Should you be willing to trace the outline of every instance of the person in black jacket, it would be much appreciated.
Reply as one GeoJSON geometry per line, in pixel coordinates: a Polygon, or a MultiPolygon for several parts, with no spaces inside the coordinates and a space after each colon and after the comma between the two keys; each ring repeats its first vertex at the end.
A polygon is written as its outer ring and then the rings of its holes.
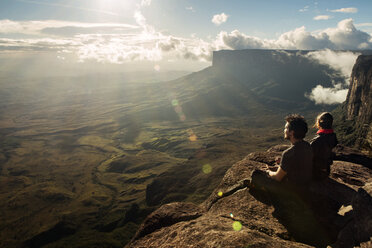
{"type": "Polygon", "coordinates": [[[318,128],[317,134],[310,143],[312,148],[313,154],[313,180],[318,181],[324,180],[329,177],[330,171],[330,167],[333,162],[333,156],[332,149],[337,145],[338,141],[336,135],[333,131],[332,126],[333,122],[333,118],[331,114],[327,112],[323,112],[317,116],[316,121],[314,127],[318,128]]]}

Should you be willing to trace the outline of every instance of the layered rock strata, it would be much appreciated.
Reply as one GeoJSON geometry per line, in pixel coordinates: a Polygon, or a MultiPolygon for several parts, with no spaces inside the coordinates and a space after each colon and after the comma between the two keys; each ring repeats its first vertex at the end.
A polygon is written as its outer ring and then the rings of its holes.
{"type": "Polygon", "coordinates": [[[347,98],[342,107],[335,111],[336,113],[336,120],[339,121],[335,123],[337,131],[340,135],[341,141],[350,146],[354,146],[360,148],[368,153],[372,157],[372,56],[360,55],[357,60],[353,68],[347,98]],[[337,115],[341,115],[341,119],[337,119],[337,115]]]}

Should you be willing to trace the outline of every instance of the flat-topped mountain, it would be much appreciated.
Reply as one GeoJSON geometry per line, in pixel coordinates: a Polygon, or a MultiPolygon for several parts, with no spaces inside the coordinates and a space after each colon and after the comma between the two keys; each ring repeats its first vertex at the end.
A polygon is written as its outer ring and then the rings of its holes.
{"type": "MultiPolygon", "coordinates": [[[[320,84],[324,87],[332,87],[332,82],[343,82],[345,79],[341,72],[325,64],[321,64],[308,54],[316,51],[292,50],[269,50],[254,49],[250,50],[241,50],[237,51],[225,50],[217,51],[213,53],[213,66],[219,74],[229,75],[236,80],[250,86],[248,87],[258,95],[266,100],[280,99],[291,103],[295,102],[305,106],[310,100],[305,97],[305,93],[310,93],[313,88],[320,84]]],[[[357,54],[371,55],[372,51],[367,50],[365,51],[348,51],[357,54]]],[[[333,51],[337,54],[345,51],[333,51]]]]}

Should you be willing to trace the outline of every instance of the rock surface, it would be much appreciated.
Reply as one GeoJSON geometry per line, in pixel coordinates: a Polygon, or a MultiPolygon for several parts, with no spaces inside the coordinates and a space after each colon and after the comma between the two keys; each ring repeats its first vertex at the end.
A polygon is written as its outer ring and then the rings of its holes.
{"type": "Polygon", "coordinates": [[[368,247],[368,243],[372,233],[372,200],[371,196],[372,188],[372,173],[370,169],[358,164],[344,161],[334,161],[331,171],[330,179],[324,182],[314,183],[311,189],[313,196],[311,202],[305,203],[300,206],[290,204],[284,209],[264,197],[255,189],[245,187],[242,180],[249,177],[252,171],[256,169],[262,169],[274,163],[276,156],[280,155],[285,146],[276,146],[266,152],[252,153],[242,160],[233,165],[227,172],[219,185],[205,202],[198,206],[191,203],[171,203],[163,206],[148,216],[132,241],[125,247],[271,247],[325,247],[332,244],[336,247],[351,247],[359,245],[368,247]]]}
{"type": "Polygon", "coordinates": [[[344,103],[336,112],[336,120],[335,124],[338,125],[336,128],[341,141],[348,146],[354,146],[361,148],[369,153],[370,157],[372,156],[372,55],[360,55],[355,64],[352,71],[349,89],[346,101],[344,103]],[[342,117],[338,120],[337,115],[342,117]]]}
{"type": "Polygon", "coordinates": [[[339,144],[334,149],[335,156],[335,160],[338,160],[351,162],[362,165],[371,169],[372,169],[372,157],[369,157],[359,151],[359,150],[344,146],[339,144]]]}
{"type": "Polygon", "coordinates": [[[372,120],[372,101],[369,100],[372,98],[372,56],[365,56],[361,55],[358,58],[353,68],[351,79],[350,86],[346,101],[347,105],[347,118],[350,119],[357,117],[357,122],[360,122],[364,124],[369,124],[372,120]]]}

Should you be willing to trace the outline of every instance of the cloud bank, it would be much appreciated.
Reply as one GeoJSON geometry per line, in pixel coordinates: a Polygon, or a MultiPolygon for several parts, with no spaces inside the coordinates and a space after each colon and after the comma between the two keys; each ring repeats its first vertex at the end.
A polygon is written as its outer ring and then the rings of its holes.
{"type": "Polygon", "coordinates": [[[295,29],[284,33],[274,40],[262,39],[255,37],[246,35],[237,30],[232,31],[231,33],[223,32],[220,33],[218,39],[226,48],[235,49],[265,48],[282,49],[291,49],[314,50],[324,49],[343,50],[372,49],[372,37],[367,33],[357,29],[354,25],[352,19],[346,19],[339,22],[336,28],[330,28],[314,33],[308,32],[304,26],[295,29]]]}
{"type": "Polygon", "coordinates": [[[22,21],[0,20],[0,34],[8,38],[0,38],[0,51],[12,50],[25,51],[56,50],[74,52],[80,56],[80,62],[89,59],[110,63],[120,63],[143,60],[156,61],[160,60],[166,56],[171,55],[177,58],[185,58],[194,60],[211,61],[213,51],[224,49],[285,49],[318,50],[324,49],[343,50],[372,49],[372,40],[371,35],[356,28],[351,18],[340,21],[336,27],[309,33],[304,26],[283,33],[277,39],[263,39],[243,33],[238,30],[230,32],[222,31],[213,39],[207,41],[196,37],[186,38],[163,34],[147,23],[147,19],[143,16],[140,5],[133,15],[137,25],[133,25],[114,23],[87,23],[56,21],[52,20],[46,21],[22,21]],[[26,38],[18,39],[19,35],[24,35],[26,38]],[[118,54],[118,59],[114,58],[113,54],[118,54]],[[14,33],[18,36],[11,37],[14,33]]]}
{"type": "MultiPolygon", "coordinates": [[[[341,82],[333,82],[333,87],[328,88],[318,85],[306,96],[318,104],[332,104],[344,102],[347,92],[347,82],[358,54],[350,52],[336,52],[330,50],[345,50],[372,49],[372,39],[371,35],[358,29],[351,19],[345,19],[339,22],[336,27],[329,28],[315,32],[310,32],[303,26],[281,34],[275,39],[264,39],[248,35],[238,30],[234,30],[230,32],[222,31],[213,39],[207,41],[194,36],[187,38],[174,36],[157,31],[154,27],[148,24],[140,9],[149,5],[152,1],[142,1],[133,15],[136,25],[116,23],[84,23],[49,20],[45,21],[22,21],[0,20],[0,44],[0,53],[29,52],[51,51],[56,53],[56,58],[63,60],[74,57],[78,62],[92,62],[118,64],[123,64],[127,62],[158,62],[166,60],[189,60],[211,62],[213,51],[224,49],[236,50],[241,49],[284,49],[321,50],[308,53],[307,57],[322,64],[326,64],[339,72],[338,76],[346,79],[341,82]],[[20,39],[20,34],[25,37],[20,39]]],[[[222,23],[228,19],[221,14],[217,23],[222,23]]],[[[370,24],[358,24],[367,26],[370,24]]]]}

